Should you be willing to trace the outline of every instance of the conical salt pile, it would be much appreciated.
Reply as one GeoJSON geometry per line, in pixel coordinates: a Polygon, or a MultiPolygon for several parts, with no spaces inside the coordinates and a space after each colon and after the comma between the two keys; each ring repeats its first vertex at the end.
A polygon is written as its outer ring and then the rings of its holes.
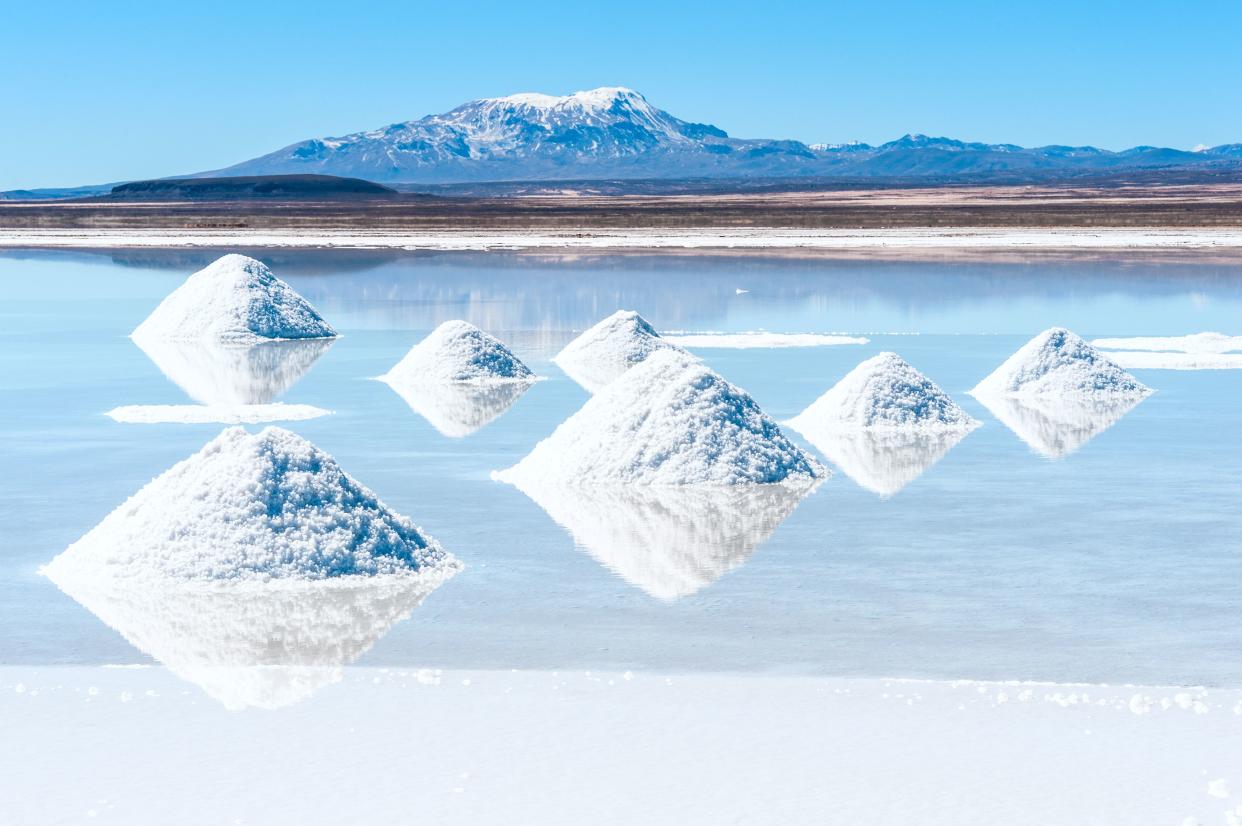
{"type": "Polygon", "coordinates": [[[191,276],[167,297],[132,334],[134,338],[178,341],[199,340],[244,343],[276,339],[305,339],[335,337],[336,333],[310,304],[286,283],[274,276],[263,263],[243,255],[231,254],[224,256],[191,276]]]}
{"type": "Polygon", "coordinates": [[[412,348],[403,359],[380,379],[391,384],[432,381],[439,382],[506,382],[535,380],[533,372],[501,341],[466,321],[455,320],[445,322],[412,348]]]}
{"type": "Polygon", "coordinates": [[[493,478],[516,484],[543,482],[578,484],[701,485],[770,484],[812,485],[828,473],[818,462],[792,443],[749,395],[680,350],[658,350],[599,392],[512,468],[494,473],[493,478]]]}
{"type": "Polygon", "coordinates": [[[1097,349],[1069,330],[1062,328],[1050,328],[1032,339],[969,392],[977,398],[1024,397],[1046,397],[1050,398],[1083,397],[1099,398],[1144,397],[1152,391],[1106,357],[1097,349]]]}
{"type": "Polygon", "coordinates": [[[684,352],[680,347],[664,340],[644,318],[634,311],[621,310],[604,319],[580,335],[563,348],[553,359],[570,377],[589,391],[596,392],[657,350],[668,349],[684,352]]]}
{"type": "Polygon", "coordinates": [[[884,352],[862,362],[788,424],[801,432],[808,433],[826,427],[849,429],[867,428],[913,430],[970,430],[979,424],[933,382],[894,353],[884,352]]]}
{"type": "Polygon", "coordinates": [[[392,512],[368,490],[342,471],[333,458],[295,434],[273,426],[253,435],[236,426],[225,430],[197,453],[158,476],[47,565],[44,572],[55,580],[106,579],[149,583],[319,580],[351,576],[404,575],[457,569],[460,563],[404,516],[392,512]]]}

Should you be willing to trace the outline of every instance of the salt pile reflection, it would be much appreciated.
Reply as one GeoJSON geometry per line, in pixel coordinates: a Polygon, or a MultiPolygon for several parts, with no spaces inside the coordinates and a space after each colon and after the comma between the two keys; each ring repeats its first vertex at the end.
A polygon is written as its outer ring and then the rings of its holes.
{"type": "Polygon", "coordinates": [[[452,438],[461,438],[473,434],[504,414],[533,384],[528,381],[485,382],[404,381],[384,380],[415,413],[424,418],[442,435],[452,438]]]}
{"type": "Polygon", "coordinates": [[[408,617],[423,599],[454,573],[451,569],[398,576],[356,577],[326,581],[286,581],[262,583],[190,583],[153,587],[120,580],[95,580],[51,576],[58,587],[134,645],[182,678],[197,685],[229,709],[278,708],[305,700],[321,687],[341,680],[343,668],[369,650],[394,624],[408,617]]]}
{"type": "Polygon", "coordinates": [[[646,486],[604,485],[585,487],[539,483],[523,480],[514,484],[570,533],[576,544],[631,585],[660,600],[671,601],[698,592],[748,560],[815,486],[765,485],[656,487],[646,486]]]}
{"type": "Polygon", "coordinates": [[[994,416],[1011,430],[1037,454],[1054,459],[1059,459],[1072,453],[1113,425],[1140,403],[1147,396],[1047,397],[981,396],[976,397],[994,416]]]}
{"type": "Polygon", "coordinates": [[[206,405],[249,405],[268,404],[295,384],[334,343],[335,338],[292,341],[277,341],[246,345],[238,345],[201,341],[134,340],[136,344],[166,376],[196,402],[206,405]]]}
{"type": "Polygon", "coordinates": [[[893,496],[920,476],[970,433],[971,429],[923,429],[905,430],[883,429],[839,429],[825,427],[804,431],[804,435],[830,462],[861,487],[884,497],[893,496]]]}

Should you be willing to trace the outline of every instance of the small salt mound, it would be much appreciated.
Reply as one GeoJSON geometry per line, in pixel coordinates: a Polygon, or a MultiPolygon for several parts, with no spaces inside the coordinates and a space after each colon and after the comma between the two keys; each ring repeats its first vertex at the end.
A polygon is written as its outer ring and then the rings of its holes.
{"type": "Polygon", "coordinates": [[[969,430],[980,424],[970,416],[933,382],[894,353],[884,352],[865,360],[787,424],[807,434],[825,428],[844,429],[969,430]]]}
{"type": "Polygon", "coordinates": [[[535,378],[533,372],[501,341],[466,321],[455,320],[445,322],[412,348],[403,359],[380,379],[391,384],[415,381],[466,382],[531,381],[535,378]]]}
{"type": "Polygon", "coordinates": [[[669,349],[681,351],[679,347],[663,339],[645,319],[634,311],[621,310],[604,319],[574,339],[555,356],[554,361],[572,379],[591,392],[597,391],[658,350],[669,349]]]}
{"type": "Polygon", "coordinates": [[[407,575],[441,567],[456,568],[460,563],[408,519],[392,512],[368,490],[342,471],[334,459],[300,436],[272,426],[255,435],[236,427],[227,429],[197,453],[157,477],[46,566],[45,572],[58,581],[75,577],[125,579],[140,581],[192,581],[317,580],[358,575],[407,575]]]}
{"type": "Polygon", "coordinates": [[[1106,357],[1100,351],[1072,332],[1063,328],[1050,328],[1032,339],[969,392],[976,397],[1037,396],[1060,397],[1143,397],[1153,392],[1106,357]]]}
{"type": "Polygon", "coordinates": [[[818,462],[792,443],[750,396],[682,350],[658,350],[603,389],[514,467],[493,473],[493,478],[510,483],[541,481],[578,484],[723,485],[782,483],[809,486],[828,473],[818,462]]]}
{"type": "Polygon", "coordinates": [[[286,283],[275,277],[263,263],[243,255],[231,254],[222,257],[207,267],[193,274],[166,298],[132,334],[135,339],[224,341],[241,343],[277,339],[305,339],[335,337],[336,333],[310,304],[286,283]]]}

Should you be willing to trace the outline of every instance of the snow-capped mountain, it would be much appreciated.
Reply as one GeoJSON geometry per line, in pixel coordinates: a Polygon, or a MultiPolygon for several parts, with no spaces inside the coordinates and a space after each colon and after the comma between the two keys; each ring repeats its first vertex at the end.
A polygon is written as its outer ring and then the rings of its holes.
{"type": "Polygon", "coordinates": [[[917,179],[941,182],[993,180],[1038,181],[1121,173],[1196,169],[1208,174],[1242,170],[1242,148],[1233,144],[1194,152],[1143,146],[1116,152],[1089,147],[1053,146],[1026,148],[1011,144],[989,144],[911,134],[878,146],[859,143],[809,145],[789,140],[733,138],[717,126],[684,121],[652,105],[641,93],[621,87],[606,87],[559,97],[532,93],[472,101],[446,113],[338,137],[309,139],[235,166],[191,177],[318,173],[388,183],[438,183],[628,179],[843,177],[859,179],[917,179]]]}
{"type": "Polygon", "coordinates": [[[446,113],[339,137],[306,140],[261,157],[207,175],[318,173],[355,177],[384,182],[421,182],[600,177],[652,177],[780,173],[817,161],[816,154],[801,142],[733,139],[718,127],[684,121],[650,104],[639,92],[614,86],[559,97],[530,93],[472,101],[446,113]]]}

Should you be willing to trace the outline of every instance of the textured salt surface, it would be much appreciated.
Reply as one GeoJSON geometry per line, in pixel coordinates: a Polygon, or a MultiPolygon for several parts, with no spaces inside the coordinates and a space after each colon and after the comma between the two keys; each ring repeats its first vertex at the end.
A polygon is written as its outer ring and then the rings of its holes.
{"type": "Polygon", "coordinates": [[[596,324],[569,343],[555,356],[554,361],[566,374],[589,391],[596,392],[657,350],[666,349],[681,350],[677,346],[662,338],[647,321],[634,311],[620,310],[596,324]]]}
{"type": "Polygon", "coordinates": [[[787,424],[802,432],[826,428],[853,429],[857,428],[947,430],[973,429],[979,424],[933,382],[894,353],[884,352],[863,361],[787,424]]]}
{"type": "Polygon", "coordinates": [[[1129,369],[1196,370],[1219,370],[1242,369],[1242,353],[1189,353],[1167,352],[1117,351],[1109,351],[1104,354],[1119,366],[1129,369]]]}
{"type": "Polygon", "coordinates": [[[1035,397],[1144,397],[1152,391],[1106,357],[1097,349],[1075,334],[1063,328],[1051,328],[1033,338],[969,392],[978,398],[1014,396],[1035,397]]]}
{"type": "Polygon", "coordinates": [[[852,345],[861,345],[869,343],[869,339],[863,337],[823,334],[801,333],[774,333],[757,331],[737,333],[689,333],[665,334],[661,337],[666,341],[689,349],[764,349],[852,345]]]}
{"type": "Polygon", "coordinates": [[[303,421],[330,415],[332,411],[309,405],[297,404],[272,403],[247,405],[130,405],[114,408],[105,414],[117,422],[145,424],[171,423],[194,424],[212,423],[227,424],[252,424],[283,421],[303,421]]]}
{"type": "Polygon", "coordinates": [[[287,284],[274,276],[264,264],[246,256],[231,254],[222,257],[207,267],[193,274],[166,298],[132,334],[136,340],[149,339],[180,341],[203,340],[243,343],[277,339],[307,339],[331,337],[337,335],[312,306],[287,284]]]}
{"type": "Polygon", "coordinates": [[[255,436],[236,426],[225,430],[201,450],[157,477],[46,566],[45,573],[58,583],[102,577],[143,582],[194,581],[263,581],[271,579],[315,580],[356,575],[403,575],[439,567],[457,568],[458,562],[409,520],[389,510],[371,492],[344,473],[332,458],[292,432],[270,426],[255,436]]]}
{"type": "Polygon", "coordinates": [[[464,321],[454,320],[443,323],[417,344],[381,379],[391,384],[418,382],[474,382],[529,381],[535,378],[533,373],[504,343],[477,327],[464,321]]]}
{"type": "Polygon", "coordinates": [[[314,339],[295,341],[270,341],[248,344],[233,344],[207,341],[171,341],[137,338],[136,343],[170,381],[177,385],[192,399],[204,405],[258,405],[270,403],[303,377],[334,343],[335,339],[314,339]]]}
{"type": "Polygon", "coordinates": [[[779,485],[746,485],[726,487],[687,486],[679,488],[613,485],[584,486],[520,481],[515,484],[571,535],[576,545],[627,582],[657,599],[670,601],[701,591],[732,569],[742,565],[796,507],[810,489],[779,485]]]}
{"type": "Polygon", "coordinates": [[[1069,455],[1112,426],[1142,401],[1146,396],[1134,395],[1087,397],[1029,397],[981,395],[977,398],[993,415],[1012,431],[1036,453],[1047,458],[1057,459],[1069,455]]]}
{"type": "Polygon", "coordinates": [[[1223,353],[1242,351],[1242,336],[1231,336],[1216,332],[1204,332],[1184,336],[1162,337],[1130,337],[1093,339],[1092,344],[1098,348],[1110,350],[1153,351],[1167,351],[1198,354],[1223,353]]]}
{"type": "Polygon", "coordinates": [[[457,570],[449,565],[412,575],[339,578],[334,580],[255,583],[181,583],[159,588],[135,587],[129,581],[68,577],[56,584],[134,646],[231,709],[280,708],[306,699],[320,687],[341,680],[343,667],[361,656],[396,623],[408,617],[424,598],[457,570]]]}
{"type": "Polygon", "coordinates": [[[478,431],[505,413],[533,385],[530,381],[478,382],[386,382],[415,413],[423,417],[442,435],[452,438],[463,438],[478,431]]]}
{"type": "Polygon", "coordinates": [[[809,486],[826,474],[826,469],[791,442],[750,396],[681,350],[657,350],[595,395],[514,467],[493,473],[493,478],[512,483],[536,481],[573,484],[716,485],[784,483],[809,486]]]}

